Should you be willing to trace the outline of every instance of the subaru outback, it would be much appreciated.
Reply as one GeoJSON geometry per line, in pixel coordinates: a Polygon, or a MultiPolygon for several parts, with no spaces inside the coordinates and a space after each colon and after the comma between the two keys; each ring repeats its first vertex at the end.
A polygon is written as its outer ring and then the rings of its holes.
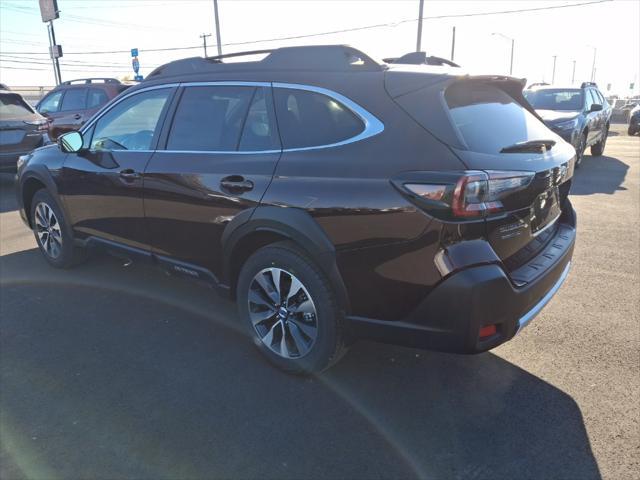
{"type": "Polygon", "coordinates": [[[446,352],[484,353],[516,336],[548,303],[568,275],[576,234],[576,217],[568,197],[576,156],[574,148],[548,129],[522,95],[524,80],[503,76],[470,76],[453,67],[381,65],[363,53],[348,46],[311,46],[178,60],[160,67],[98,112],[81,130],[61,135],[57,145],[41,148],[19,159],[17,196],[23,221],[33,230],[43,257],[54,267],[68,268],[83,259],[87,250],[100,249],[157,265],[173,273],[206,282],[235,300],[249,336],[269,360],[286,371],[297,373],[319,372],[334,363],[354,340],[366,339],[446,352]],[[262,55],[261,60],[225,62],[227,56],[262,55]]]}

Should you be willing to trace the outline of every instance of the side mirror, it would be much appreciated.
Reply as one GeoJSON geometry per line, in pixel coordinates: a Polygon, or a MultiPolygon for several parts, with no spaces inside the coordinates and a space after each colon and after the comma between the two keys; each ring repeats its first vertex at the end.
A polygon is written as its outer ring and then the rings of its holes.
{"type": "Polygon", "coordinates": [[[83,137],[81,133],[77,131],[73,131],[62,135],[58,138],[58,143],[62,151],[66,153],[76,153],[80,151],[83,147],[84,141],[83,137]]]}
{"type": "Polygon", "coordinates": [[[592,104],[590,109],[589,112],[594,112],[601,111],[603,110],[603,106],[600,104],[592,104]]]}

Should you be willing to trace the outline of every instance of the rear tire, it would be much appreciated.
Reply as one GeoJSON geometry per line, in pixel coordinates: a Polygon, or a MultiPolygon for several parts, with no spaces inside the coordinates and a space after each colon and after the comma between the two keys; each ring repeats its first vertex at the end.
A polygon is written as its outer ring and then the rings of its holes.
{"type": "Polygon", "coordinates": [[[50,193],[44,189],[40,189],[34,195],[31,202],[31,221],[35,238],[41,252],[46,260],[53,266],[57,268],[68,268],[78,264],[86,258],[86,251],[75,245],[73,236],[61,209],[50,193]]]}
{"type": "Polygon", "coordinates": [[[240,315],[253,342],[272,364],[289,373],[298,374],[318,373],[328,368],[341,358],[346,349],[343,334],[343,313],[338,305],[335,294],[328,280],[321,270],[304,252],[291,242],[281,242],[258,249],[244,264],[239,275],[237,290],[237,302],[240,315]]]}
{"type": "Polygon", "coordinates": [[[629,126],[627,132],[629,136],[634,136],[638,131],[637,129],[632,126],[629,126]]]}
{"type": "Polygon", "coordinates": [[[591,146],[590,150],[592,156],[601,156],[604,152],[608,135],[609,127],[607,126],[603,135],[604,135],[602,139],[597,143],[591,146]]]}

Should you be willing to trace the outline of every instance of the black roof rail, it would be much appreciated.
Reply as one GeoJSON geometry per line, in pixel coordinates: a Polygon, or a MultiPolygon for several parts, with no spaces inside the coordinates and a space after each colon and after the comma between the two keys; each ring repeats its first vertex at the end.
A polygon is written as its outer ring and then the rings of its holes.
{"type": "Polygon", "coordinates": [[[533,83],[528,86],[527,88],[529,89],[533,87],[542,86],[547,86],[551,85],[545,82],[536,82],[538,83],[533,83]]]}
{"type": "Polygon", "coordinates": [[[70,85],[74,83],[82,83],[87,84],[98,83],[98,81],[102,83],[113,83],[118,84],[122,83],[117,79],[115,78],[101,77],[94,77],[90,78],[82,79],[77,79],[61,82],[61,85],[70,85]]]}
{"type": "Polygon", "coordinates": [[[419,52],[411,52],[399,57],[384,58],[383,61],[389,64],[405,64],[422,65],[422,64],[438,66],[443,66],[460,67],[460,65],[441,57],[433,56],[427,56],[425,52],[421,51],[419,52]]]}
{"type": "Polygon", "coordinates": [[[580,89],[581,88],[585,88],[590,86],[593,87],[597,88],[597,84],[594,82],[582,82],[580,89]]]}
{"type": "Polygon", "coordinates": [[[381,71],[383,67],[361,51],[346,45],[321,45],[317,46],[302,46],[240,52],[204,58],[200,57],[186,58],[168,63],[157,68],[148,75],[147,80],[165,76],[174,76],[189,73],[224,72],[247,70],[297,70],[320,71],[381,71]],[[258,61],[235,62],[225,63],[224,59],[246,56],[259,55],[267,54],[264,58],[258,61]]]}

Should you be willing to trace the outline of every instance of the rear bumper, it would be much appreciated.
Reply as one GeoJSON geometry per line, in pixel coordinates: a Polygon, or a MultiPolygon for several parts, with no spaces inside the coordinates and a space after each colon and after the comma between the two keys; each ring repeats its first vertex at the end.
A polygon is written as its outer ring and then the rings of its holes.
{"type": "Polygon", "coordinates": [[[480,353],[496,347],[512,338],[535,318],[557,292],[568,276],[575,242],[575,211],[563,216],[563,222],[545,249],[515,272],[507,273],[501,264],[477,265],[452,274],[435,287],[422,303],[403,321],[387,321],[356,317],[348,317],[348,328],[353,337],[425,349],[457,353],[480,353]],[[480,328],[490,325],[496,325],[496,333],[486,338],[479,338],[480,328]]]}

